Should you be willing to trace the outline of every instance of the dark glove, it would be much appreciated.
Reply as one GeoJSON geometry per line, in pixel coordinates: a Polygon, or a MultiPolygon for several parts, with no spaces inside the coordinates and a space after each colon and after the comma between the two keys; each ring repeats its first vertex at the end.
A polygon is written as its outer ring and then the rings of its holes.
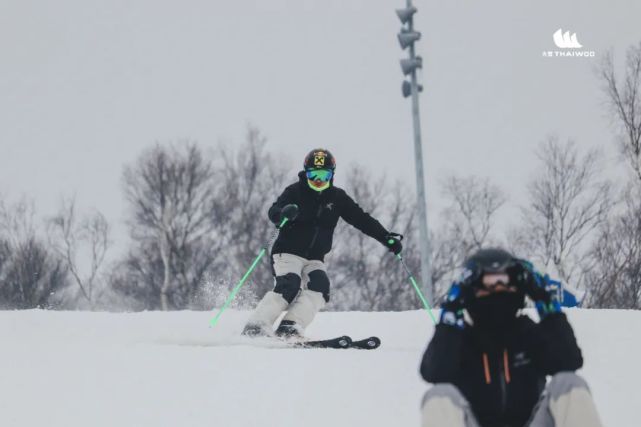
{"type": "Polygon", "coordinates": [[[395,233],[390,233],[385,236],[385,245],[395,256],[401,253],[403,247],[401,241],[403,239],[402,235],[395,233]]]}
{"type": "Polygon", "coordinates": [[[284,206],[281,210],[280,216],[281,218],[281,223],[285,218],[290,222],[291,222],[295,220],[298,215],[299,211],[298,206],[295,204],[289,204],[284,206]]]}
{"type": "Polygon", "coordinates": [[[536,271],[530,262],[523,260],[517,260],[516,265],[509,270],[510,281],[513,281],[534,303],[541,319],[552,313],[557,313],[561,312],[561,307],[558,298],[558,291],[560,286],[560,282],[553,281],[548,275],[542,275],[536,271]]]}

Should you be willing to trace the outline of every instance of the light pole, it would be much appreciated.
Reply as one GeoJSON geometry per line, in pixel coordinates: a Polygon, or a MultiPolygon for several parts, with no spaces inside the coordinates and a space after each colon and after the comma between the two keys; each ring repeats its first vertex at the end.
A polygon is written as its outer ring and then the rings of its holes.
{"type": "Polygon", "coordinates": [[[418,95],[423,88],[417,82],[417,70],[422,68],[422,58],[415,55],[415,42],[421,38],[421,34],[414,30],[413,17],[417,10],[412,4],[412,0],[407,0],[406,8],[395,10],[403,26],[398,36],[401,49],[409,49],[409,57],[400,61],[403,74],[410,77],[410,81],[404,80],[402,86],[402,95],[407,98],[411,96],[415,153],[415,165],[417,189],[418,215],[421,261],[421,280],[423,287],[423,291],[427,297],[428,301],[433,301],[430,258],[430,246],[427,222],[427,209],[423,162],[418,95]]]}

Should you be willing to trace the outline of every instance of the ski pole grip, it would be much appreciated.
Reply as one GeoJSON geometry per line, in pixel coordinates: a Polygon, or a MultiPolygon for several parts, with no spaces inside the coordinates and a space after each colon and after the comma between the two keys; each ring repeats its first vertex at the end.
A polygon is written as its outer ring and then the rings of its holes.
{"type": "Polygon", "coordinates": [[[391,245],[394,244],[395,240],[402,241],[404,236],[400,234],[396,233],[388,233],[386,237],[387,239],[387,244],[391,245]]]}

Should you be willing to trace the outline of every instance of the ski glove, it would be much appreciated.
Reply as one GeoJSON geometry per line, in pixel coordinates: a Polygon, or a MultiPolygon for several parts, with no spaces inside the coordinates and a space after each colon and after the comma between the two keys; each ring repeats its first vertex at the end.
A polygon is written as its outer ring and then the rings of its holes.
{"type": "Polygon", "coordinates": [[[299,211],[298,206],[295,204],[289,204],[284,206],[281,210],[280,217],[280,221],[282,222],[286,217],[290,223],[291,222],[295,220],[298,215],[299,211]]]}
{"type": "Polygon", "coordinates": [[[516,265],[510,273],[511,279],[514,279],[517,284],[534,303],[541,319],[553,313],[561,313],[561,307],[558,298],[558,291],[560,287],[560,282],[552,280],[548,275],[542,275],[534,269],[533,265],[529,262],[524,260],[518,260],[516,265]]]}
{"type": "Polygon", "coordinates": [[[445,300],[441,305],[440,323],[457,327],[459,329],[464,329],[465,324],[464,319],[464,305],[463,296],[461,290],[461,285],[458,283],[453,283],[446,296],[445,300]]]}
{"type": "Polygon", "coordinates": [[[401,241],[403,238],[403,236],[397,233],[390,233],[385,236],[385,244],[388,249],[395,255],[397,255],[401,253],[403,247],[401,241]]]}
{"type": "Polygon", "coordinates": [[[444,301],[441,305],[442,310],[440,320],[441,323],[452,325],[457,327],[463,329],[465,324],[464,322],[463,311],[474,297],[475,289],[475,284],[478,280],[478,273],[467,268],[462,271],[459,280],[453,283],[448,292],[444,301]]]}

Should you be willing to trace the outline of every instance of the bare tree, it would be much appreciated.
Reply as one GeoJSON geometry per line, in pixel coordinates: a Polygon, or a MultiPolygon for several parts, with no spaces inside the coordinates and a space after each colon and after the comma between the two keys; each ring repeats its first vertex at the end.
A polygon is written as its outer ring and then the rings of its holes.
{"type": "Polygon", "coordinates": [[[487,245],[496,240],[492,233],[497,214],[506,201],[506,197],[500,188],[490,182],[489,178],[480,178],[475,176],[461,177],[452,175],[445,180],[442,185],[442,193],[448,204],[440,214],[440,220],[438,225],[432,229],[430,234],[432,279],[434,286],[435,304],[439,301],[441,296],[446,292],[464,260],[473,251],[487,245]]]}
{"type": "MultiPolygon", "coordinates": [[[[134,244],[128,256],[120,262],[111,277],[112,286],[127,299],[127,307],[135,309],[169,309],[190,307],[208,309],[220,303],[251,263],[273,230],[273,226],[267,218],[267,211],[283,187],[286,167],[283,159],[266,151],[266,139],[257,128],[249,125],[245,141],[236,149],[224,144],[214,150],[205,152],[194,143],[163,146],[158,145],[142,154],[136,163],[127,167],[124,174],[125,195],[131,207],[130,232],[134,244]]],[[[273,280],[269,263],[265,262],[262,268],[257,268],[236,301],[251,300],[258,294],[272,286],[273,280]]]]}
{"type": "Polygon", "coordinates": [[[593,245],[590,255],[590,264],[585,274],[585,281],[588,292],[584,305],[593,307],[608,308],[641,309],[641,192],[638,187],[630,186],[625,193],[625,202],[623,211],[619,214],[612,216],[601,226],[598,238],[593,245]]]}
{"type": "MultiPolygon", "coordinates": [[[[393,256],[378,242],[345,223],[340,223],[335,234],[335,250],[327,257],[333,290],[329,308],[336,310],[399,310],[420,308],[421,304],[397,259],[393,256]]],[[[400,182],[393,186],[388,185],[384,176],[373,179],[368,171],[361,166],[350,167],[347,178],[348,185],[346,189],[363,208],[383,223],[388,229],[405,235],[404,246],[404,256],[408,264],[415,269],[419,262],[417,247],[414,237],[415,210],[413,200],[406,194],[400,182]]]]}
{"type": "Polygon", "coordinates": [[[32,204],[23,199],[14,205],[8,206],[0,202],[0,307],[13,309],[40,308],[50,307],[51,296],[66,286],[66,271],[61,261],[47,250],[47,246],[39,236],[34,222],[35,210],[32,204]]]}
{"type": "Polygon", "coordinates": [[[470,250],[467,241],[458,228],[444,224],[433,228],[430,232],[431,258],[431,272],[434,298],[433,305],[438,305],[442,298],[449,288],[452,282],[456,278],[462,264],[470,250]]]}
{"type": "Polygon", "coordinates": [[[489,178],[482,178],[474,176],[463,177],[451,176],[443,184],[443,196],[450,201],[448,205],[441,214],[442,221],[446,230],[446,239],[456,242],[458,249],[458,259],[459,263],[473,251],[481,248],[491,240],[491,233],[497,213],[507,200],[500,188],[490,182],[489,178]]]}
{"type": "Polygon", "coordinates": [[[610,215],[600,228],[598,237],[593,246],[586,263],[584,278],[588,291],[585,304],[596,307],[641,309],[641,211],[641,47],[641,43],[627,50],[624,73],[621,78],[617,78],[612,51],[607,54],[598,72],[603,83],[608,105],[613,121],[617,125],[619,143],[624,157],[630,165],[637,179],[635,183],[630,183],[624,191],[623,206],[621,210],[610,215]]]}
{"type": "MultiPolygon", "coordinates": [[[[422,305],[398,260],[377,242],[346,224],[338,224],[335,240],[335,249],[328,258],[333,281],[334,294],[330,309],[363,310],[399,310],[420,308],[422,305]]],[[[440,295],[448,288],[454,273],[470,251],[487,243],[492,235],[493,222],[496,214],[505,201],[503,193],[486,179],[452,177],[448,181],[444,193],[450,200],[450,204],[442,216],[444,224],[433,228],[430,233],[431,253],[431,272],[434,295],[440,295]]],[[[363,207],[390,229],[405,234],[403,257],[410,268],[417,276],[420,269],[420,262],[416,216],[416,200],[402,184],[390,185],[385,176],[374,177],[361,166],[350,168],[347,190],[363,207]]]]}
{"type": "MultiPolygon", "coordinates": [[[[232,150],[227,147],[220,147],[217,153],[220,160],[219,169],[221,173],[221,183],[219,195],[227,210],[229,220],[225,225],[228,238],[228,243],[225,256],[228,261],[226,275],[234,278],[232,282],[240,278],[265,243],[275,228],[266,215],[268,210],[285,186],[288,169],[287,162],[280,157],[266,151],[267,139],[255,126],[248,125],[244,143],[236,150],[232,150]]],[[[267,256],[261,266],[254,271],[245,289],[261,296],[274,285],[270,264],[267,256]]]]}
{"type": "Polygon", "coordinates": [[[444,212],[449,223],[463,239],[461,243],[469,250],[479,249],[487,242],[497,211],[506,203],[506,197],[498,187],[490,183],[489,179],[472,176],[464,177],[451,176],[444,184],[444,195],[450,199],[451,204],[444,212]]]}
{"type": "Polygon", "coordinates": [[[83,298],[88,302],[90,307],[94,308],[96,300],[95,289],[96,291],[98,277],[105,260],[106,255],[111,244],[110,237],[110,227],[105,217],[99,212],[94,212],[79,220],[76,213],[75,199],[63,200],[59,212],[49,220],[49,231],[52,247],[64,261],[67,268],[80,291],[83,298]],[[77,252],[87,249],[87,253],[84,257],[89,265],[87,274],[83,274],[77,252]]]}
{"type": "Polygon", "coordinates": [[[537,168],[538,174],[528,187],[529,203],[522,208],[522,225],[514,244],[521,252],[530,254],[548,268],[553,266],[566,283],[570,281],[586,251],[584,244],[589,235],[604,221],[612,205],[610,194],[611,188],[610,183],[599,178],[600,166],[598,152],[593,150],[581,155],[572,140],[562,144],[554,136],[541,144],[538,152],[539,162],[537,168]]]}
{"type": "Polygon", "coordinates": [[[614,119],[618,126],[620,134],[619,136],[621,148],[637,177],[641,182],[641,43],[635,46],[631,46],[627,51],[625,72],[621,81],[616,75],[612,51],[606,55],[599,71],[603,82],[608,104],[614,119]]]}
{"type": "Polygon", "coordinates": [[[125,194],[131,210],[130,231],[134,246],[124,265],[130,270],[125,275],[129,281],[117,280],[114,285],[123,293],[147,299],[145,307],[166,310],[185,307],[191,300],[207,270],[213,266],[225,242],[225,238],[216,234],[218,224],[227,220],[227,212],[219,199],[215,185],[216,177],[212,156],[205,154],[194,142],[166,146],[157,145],[141,155],[136,163],[125,168],[123,179],[125,194]]]}

